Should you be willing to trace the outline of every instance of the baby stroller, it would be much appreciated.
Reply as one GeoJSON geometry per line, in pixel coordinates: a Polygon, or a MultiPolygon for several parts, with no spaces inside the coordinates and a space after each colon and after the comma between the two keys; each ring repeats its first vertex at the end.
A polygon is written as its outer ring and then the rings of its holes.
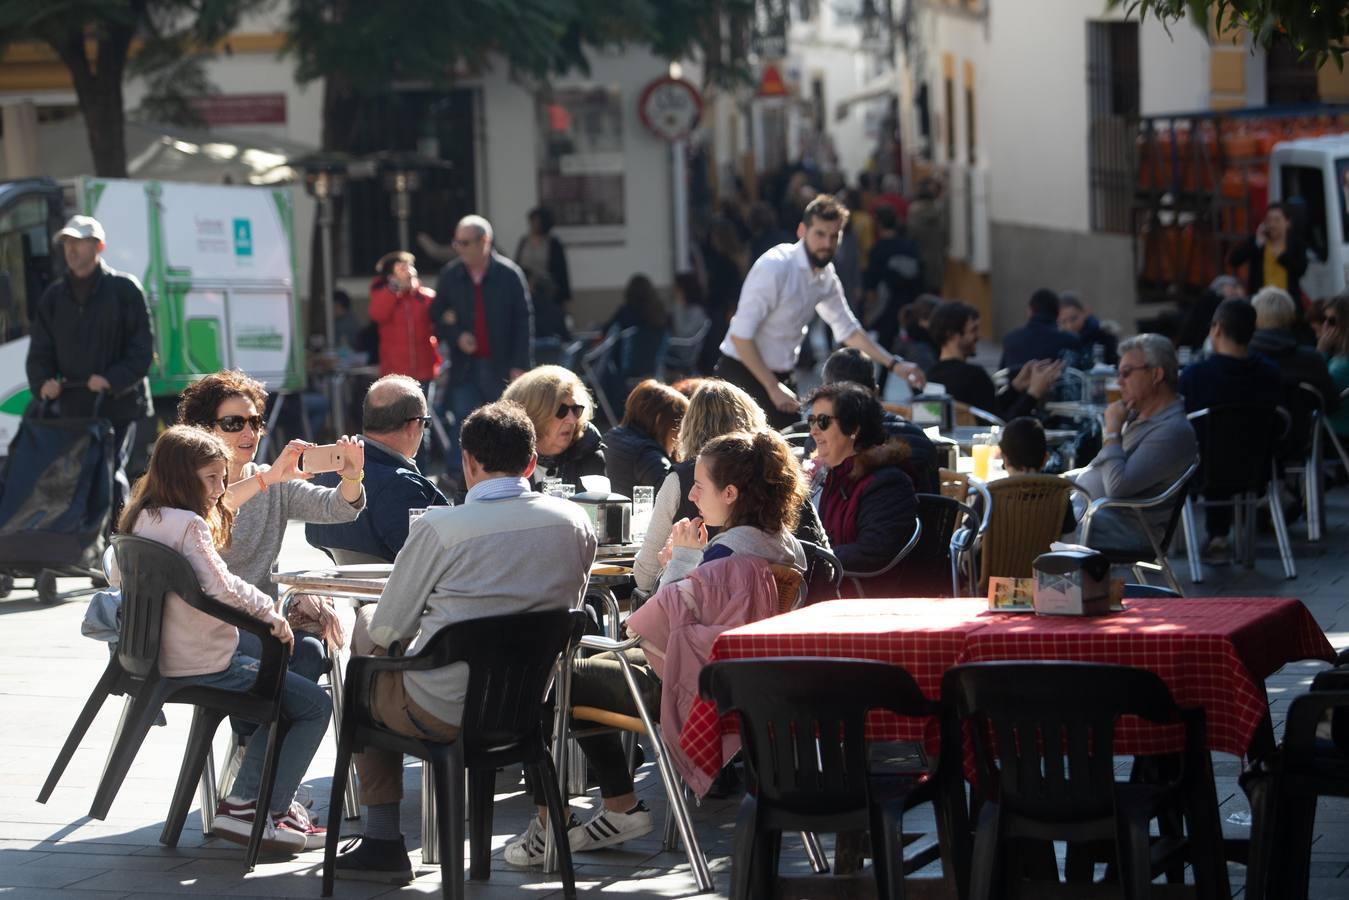
{"type": "Polygon", "coordinates": [[[102,396],[95,398],[91,417],[60,417],[49,402],[35,400],[29,407],[13,440],[0,482],[0,598],[13,591],[15,577],[32,577],[41,603],[52,603],[69,596],[56,593],[57,576],[90,577],[95,588],[104,586],[101,560],[112,526],[116,450],[112,423],[98,415],[102,396]]]}

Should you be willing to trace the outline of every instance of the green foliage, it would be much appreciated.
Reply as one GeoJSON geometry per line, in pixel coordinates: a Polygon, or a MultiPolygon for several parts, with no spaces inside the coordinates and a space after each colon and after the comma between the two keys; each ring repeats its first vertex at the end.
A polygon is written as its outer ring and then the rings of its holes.
{"type": "Polygon", "coordinates": [[[1349,35],[1349,4],[1342,0],[1108,0],[1107,9],[1122,9],[1130,16],[1137,16],[1140,20],[1153,16],[1167,25],[1187,17],[1200,28],[1221,35],[1244,29],[1250,33],[1259,46],[1268,47],[1279,41],[1287,41],[1305,58],[1313,58],[1318,66],[1332,58],[1342,68],[1346,39],[1349,35]]]}
{"type": "MultiPolygon", "coordinates": [[[[287,50],[296,57],[298,81],[337,77],[359,94],[379,93],[398,81],[446,83],[459,74],[487,71],[495,54],[517,77],[540,80],[569,71],[588,72],[588,50],[646,44],[658,55],[674,58],[707,48],[719,50],[726,19],[752,14],[754,0],[453,0],[405,0],[397,4],[381,4],[360,0],[291,0],[287,50]]],[[[743,54],[720,54],[708,74],[723,80],[732,64],[721,62],[721,55],[743,64],[743,54]]]]}

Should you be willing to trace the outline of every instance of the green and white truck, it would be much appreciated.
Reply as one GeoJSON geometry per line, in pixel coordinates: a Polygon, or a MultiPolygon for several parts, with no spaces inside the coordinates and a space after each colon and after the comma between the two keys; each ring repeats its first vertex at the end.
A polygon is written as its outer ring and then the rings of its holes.
{"type": "Polygon", "coordinates": [[[149,375],[157,409],[170,410],[182,389],[201,376],[225,368],[238,368],[266,383],[271,392],[301,388],[304,378],[303,329],[295,276],[296,267],[292,203],[289,188],[87,178],[62,183],[46,178],[0,182],[0,455],[5,454],[31,396],[25,374],[30,316],[45,287],[65,271],[64,259],[51,239],[69,215],[79,212],[99,219],[108,234],[103,258],[114,268],[137,276],[145,288],[155,340],[155,358],[149,375]]]}

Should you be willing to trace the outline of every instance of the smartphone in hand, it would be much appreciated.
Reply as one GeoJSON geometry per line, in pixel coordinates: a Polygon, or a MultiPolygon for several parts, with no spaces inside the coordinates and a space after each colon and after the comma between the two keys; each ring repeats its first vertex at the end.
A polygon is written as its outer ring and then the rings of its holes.
{"type": "Polygon", "coordinates": [[[335,472],[343,468],[345,464],[345,453],[343,448],[335,444],[308,447],[301,455],[299,467],[301,471],[312,474],[335,472]]]}

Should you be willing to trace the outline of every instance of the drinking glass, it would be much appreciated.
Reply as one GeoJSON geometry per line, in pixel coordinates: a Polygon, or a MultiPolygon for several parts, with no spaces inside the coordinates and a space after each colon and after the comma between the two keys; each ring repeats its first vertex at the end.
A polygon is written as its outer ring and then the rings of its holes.
{"type": "Polygon", "coordinates": [[[973,437],[971,449],[971,454],[973,461],[972,473],[974,477],[982,481],[987,481],[989,472],[989,463],[994,447],[993,436],[989,433],[976,433],[973,437]]]}
{"type": "Polygon", "coordinates": [[[633,486],[633,508],[631,526],[633,543],[641,543],[648,529],[654,506],[655,490],[652,486],[633,486]]]}
{"type": "Polygon", "coordinates": [[[570,498],[574,495],[576,490],[575,485],[563,483],[560,479],[550,479],[544,483],[545,493],[551,496],[566,498],[570,498]]]}

